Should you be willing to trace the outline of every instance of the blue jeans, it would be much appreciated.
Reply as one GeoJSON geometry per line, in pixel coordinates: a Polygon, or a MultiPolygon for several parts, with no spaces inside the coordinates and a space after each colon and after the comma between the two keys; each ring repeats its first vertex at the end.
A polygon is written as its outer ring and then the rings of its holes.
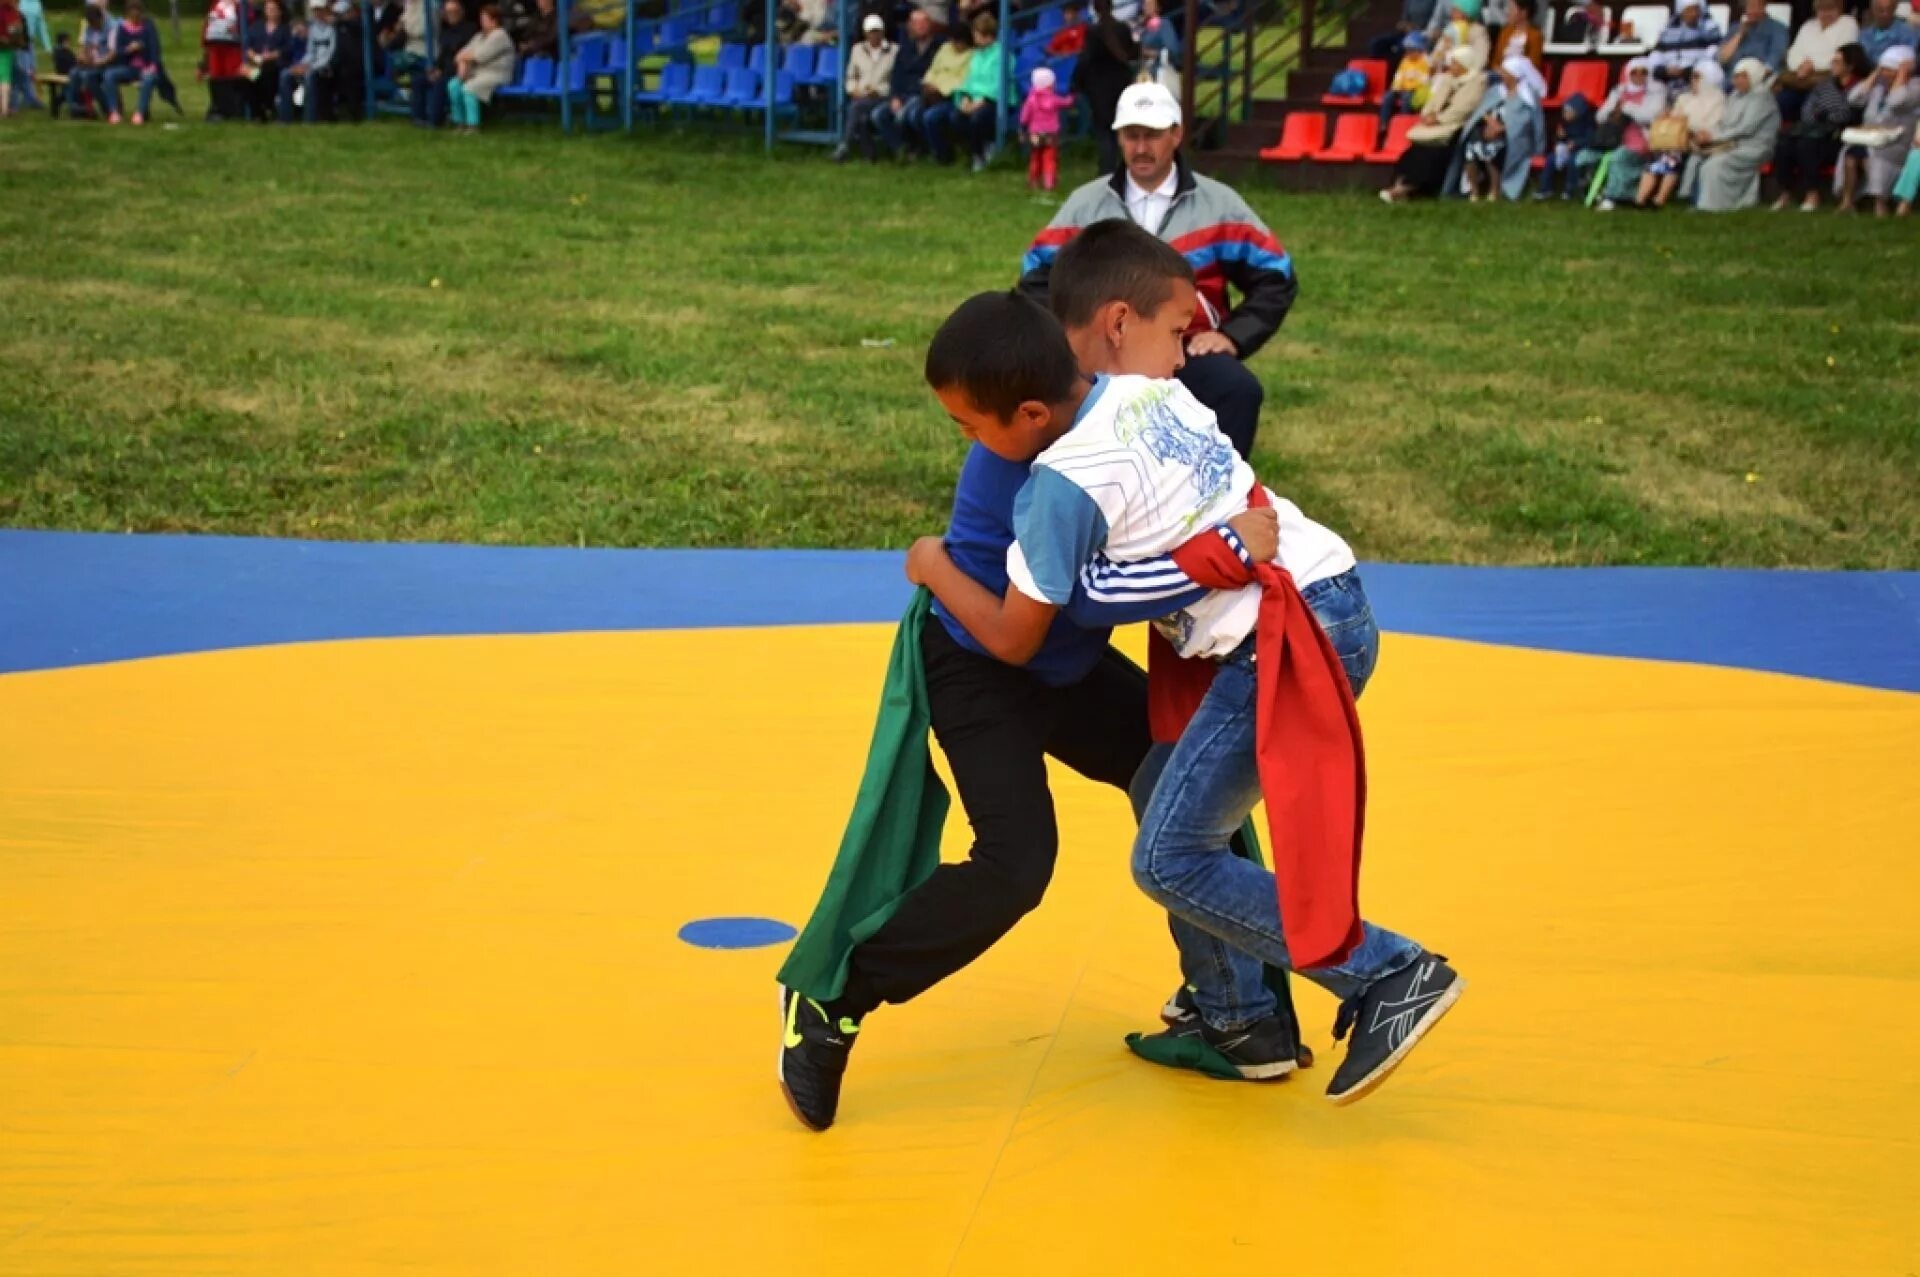
{"type": "Polygon", "coordinates": [[[98,106],[102,96],[103,69],[96,67],[89,68],[77,67],[70,74],[66,90],[66,99],[69,117],[76,119],[82,118],[85,99],[90,98],[98,106]]]}
{"type": "Polygon", "coordinates": [[[873,114],[872,121],[888,154],[898,154],[903,143],[903,134],[917,142],[922,139],[922,114],[924,107],[922,100],[917,97],[904,100],[900,112],[894,112],[890,101],[883,103],[873,114]]]}
{"type": "Polygon", "coordinates": [[[157,82],[157,72],[150,70],[144,73],[129,66],[115,66],[107,69],[102,77],[100,97],[104,104],[103,109],[111,114],[120,114],[120,85],[137,80],[139,84],[136,112],[144,117],[147,113],[157,82]]]}
{"type": "MultiPolygon", "coordinates": [[[[1227,844],[1261,796],[1255,753],[1256,699],[1255,642],[1252,636],[1220,666],[1207,695],[1177,745],[1156,747],[1136,777],[1131,792],[1141,822],[1132,863],[1136,883],[1168,912],[1184,975],[1203,1017],[1217,1028],[1236,1028],[1274,1013],[1278,1003],[1262,979],[1263,964],[1293,971],[1284,938],[1273,872],[1232,855],[1227,844]]],[[[1379,632],[1356,571],[1311,584],[1301,592],[1339,656],[1357,697],[1377,664],[1379,632]]],[[[1344,964],[1298,972],[1343,1000],[1416,961],[1423,951],[1414,941],[1364,922],[1362,943],[1344,964]]]]}
{"type": "Polygon", "coordinates": [[[920,122],[925,142],[929,152],[936,161],[943,164],[950,163],[953,157],[953,149],[947,132],[959,116],[958,108],[950,98],[925,108],[921,113],[920,122]]]}
{"type": "Polygon", "coordinates": [[[412,78],[410,93],[412,116],[415,123],[436,128],[446,121],[449,111],[449,98],[446,79],[430,80],[425,70],[416,70],[412,78]]]}
{"type": "Polygon", "coordinates": [[[1389,91],[1384,94],[1379,112],[1379,129],[1383,146],[1392,119],[1396,114],[1411,113],[1415,110],[1412,102],[1413,94],[1408,91],[1389,91]]]}
{"type": "Polygon", "coordinates": [[[290,68],[280,76],[276,116],[282,124],[291,122],[293,109],[292,96],[296,86],[304,85],[302,112],[303,122],[311,124],[318,121],[322,96],[330,90],[330,83],[326,75],[315,73],[310,69],[302,74],[290,68]]]}

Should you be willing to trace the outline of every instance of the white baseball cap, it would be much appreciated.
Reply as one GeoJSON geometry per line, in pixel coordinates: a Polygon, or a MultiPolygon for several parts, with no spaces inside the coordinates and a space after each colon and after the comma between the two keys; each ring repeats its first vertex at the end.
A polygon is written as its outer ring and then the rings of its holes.
{"type": "Polygon", "coordinates": [[[1157,83],[1137,83],[1126,88],[1119,101],[1113,128],[1117,130],[1135,126],[1156,130],[1167,130],[1181,125],[1181,109],[1178,102],[1167,88],[1157,83]]]}
{"type": "Polygon", "coordinates": [[[863,32],[872,32],[877,31],[885,33],[885,21],[877,14],[868,14],[864,19],[862,25],[863,32]]]}

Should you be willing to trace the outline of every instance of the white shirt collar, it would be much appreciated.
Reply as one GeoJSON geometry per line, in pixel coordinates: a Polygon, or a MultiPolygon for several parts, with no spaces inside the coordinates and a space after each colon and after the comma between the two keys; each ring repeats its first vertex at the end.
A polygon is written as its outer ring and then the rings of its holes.
{"type": "Polygon", "coordinates": [[[1178,178],[1178,170],[1176,166],[1169,171],[1166,178],[1158,188],[1150,192],[1141,187],[1129,171],[1126,181],[1127,201],[1133,202],[1152,197],[1172,199],[1177,192],[1178,178]]]}

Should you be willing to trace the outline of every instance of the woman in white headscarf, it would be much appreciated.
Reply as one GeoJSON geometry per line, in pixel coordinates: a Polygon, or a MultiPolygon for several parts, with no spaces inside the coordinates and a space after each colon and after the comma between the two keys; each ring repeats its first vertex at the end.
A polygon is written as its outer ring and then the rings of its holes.
{"type": "Polygon", "coordinates": [[[1664,207],[1678,187],[1689,197],[1697,185],[1698,139],[1720,127],[1725,109],[1724,74],[1716,62],[1705,62],[1695,68],[1691,87],[1674,102],[1666,118],[1678,120],[1686,130],[1682,147],[1656,152],[1641,179],[1636,204],[1640,206],[1664,207]]]}
{"type": "Polygon", "coordinates": [[[1473,116],[1487,88],[1475,52],[1469,47],[1456,47],[1450,55],[1449,74],[1437,77],[1419,123],[1408,132],[1409,147],[1398,162],[1391,185],[1379,193],[1382,200],[1391,203],[1403,202],[1419,196],[1439,194],[1449,170],[1449,160],[1468,120],[1473,116]]]}
{"type": "Polygon", "coordinates": [[[1648,58],[1638,57],[1628,61],[1621,80],[1596,113],[1596,149],[1607,151],[1595,179],[1601,183],[1601,211],[1613,209],[1617,201],[1633,199],[1649,153],[1646,129],[1666,111],[1668,96],[1664,86],[1651,78],[1651,64],[1648,58]]]}
{"type": "MultiPolygon", "coordinates": [[[[1498,84],[1492,87],[1462,134],[1465,140],[1459,161],[1471,199],[1520,199],[1531,170],[1531,160],[1545,149],[1545,120],[1541,104],[1547,88],[1537,68],[1522,54],[1513,54],[1501,63],[1498,84]]],[[[1458,178],[1449,180],[1448,193],[1459,190],[1458,178]]]]}
{"type": "Polygon", "coordinates": [[[1733,93],[1727,98],[1720,125],[1695,140],[1707,153],[1699,165],[1697,208],[1708,212],[1731,211],[1758,205],[1761,169],[1771,157],[1780,131],[1780,112],[1770,87],[1766,63],[1750,58],[1737,63],[1733,75],[1733,93]]]}
{"type": "Polygon", "coordinates": [[[1913,143],[1916,121],[1920,119],[1920,85],[1914,82],[1916,57],[1914,48],[1895,44],[1880,55],[1874,74],[1856,85],[1849,93],[1850,102],[1863,109],[1862,132],[1882,141],[1867,144],[1865,167],[1865,191],[1875,202],[1877,216],[1887,216],[1889,197],[1913,143]]]}

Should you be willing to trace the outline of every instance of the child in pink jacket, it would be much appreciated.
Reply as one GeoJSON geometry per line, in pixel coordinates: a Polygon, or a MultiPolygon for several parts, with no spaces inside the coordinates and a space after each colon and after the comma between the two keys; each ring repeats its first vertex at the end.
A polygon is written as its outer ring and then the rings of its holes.
{"type": "Polygon", "coordinates": [[[1020,126],[1030,145],[1028,183],[1030,189],[1054,190],[1057,178],[1057,149],[1061,127],[1061,111],[1074,103],[1074,96],[1055,93],[1056,76],[1051,69],[1043,66],[1032,71],[1030,90],[1021,108],[1019,119],[1020,126]]]}

